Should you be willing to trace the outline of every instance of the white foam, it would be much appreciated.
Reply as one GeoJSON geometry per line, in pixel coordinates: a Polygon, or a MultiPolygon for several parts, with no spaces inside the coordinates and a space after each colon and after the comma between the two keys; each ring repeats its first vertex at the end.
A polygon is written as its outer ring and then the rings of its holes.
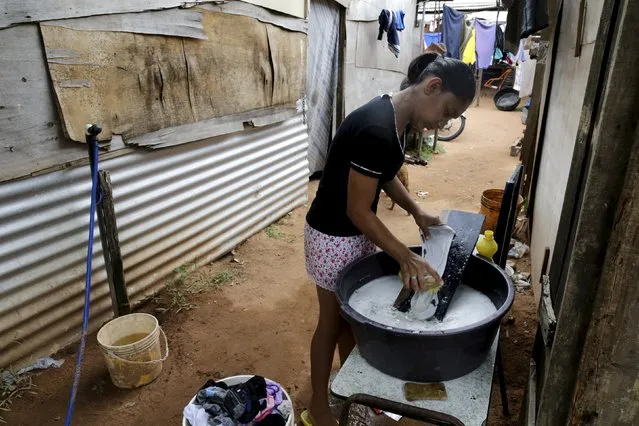
{"type": "Polygon", "coordinates": [[[401,281],[397,275],[381,277],[370,282],[355,291],[349,299],[349,305],[360,314],[374,321],[384,325],[416,332],[423,331],[443,331],[467,326],[481,321],[493,314],[497,309],[489,298],[482,293],[461,283],[455,293],[444,318],[441,322],[435,319],[427,320],[419,320],[399,311],[392,306],[402,286],[401,281]]]}

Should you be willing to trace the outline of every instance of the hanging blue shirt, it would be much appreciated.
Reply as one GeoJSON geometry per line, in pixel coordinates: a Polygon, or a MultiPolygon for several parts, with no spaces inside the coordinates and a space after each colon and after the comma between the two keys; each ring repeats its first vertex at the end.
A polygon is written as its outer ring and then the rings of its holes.
{"type": "Polygon", "coordinates": [[[379,26],[378,40],[382,40],[384,30],[387,34],[388,49],[397,57],[399,56],[400,48],[399,31],[405,30],[404,18],[405,14],[402,10],[398,11],[390,11],[386,9],[383,9],[378,18],[379,26]]]}
{"type": "Polygon", "coordinates": [[[460,50],[462,30],[464,23],[464,15],[455,9],[444,5],[442,25],[442,37],[447,50],[445,56],[457,59],[461,59],[461,54],[460,50]]]}
{"type": "Polygon", "coordinates": [[[493,22],[489,22],[479,19],[475,19],[476,43],[477,65],[480,69],[485,69],[492,65],[493,56],[495,51],[496,33],[496,24],[493,22]]]}

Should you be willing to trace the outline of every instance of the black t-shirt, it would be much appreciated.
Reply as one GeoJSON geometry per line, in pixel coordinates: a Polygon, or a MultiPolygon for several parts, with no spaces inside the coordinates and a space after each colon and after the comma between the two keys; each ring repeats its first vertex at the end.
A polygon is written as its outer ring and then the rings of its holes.
{"type": "Polygon", "coordinates": [[[400,142],[396,126],[394,108],[388,94],[373,100],[349,114],[337,131],[330,148],[328,157],[316,196],[307,215],[307,222],[313,228],[325,234],[333,236],[353,236],[362,234],[352,223],[347,214],[347,192],[349,172],[351,168],[360,173],[378,179],[377,193],[371,207],[372,212],[376,212],[382,186],[396,176],[404,161],[405,135],[400,142]]]}

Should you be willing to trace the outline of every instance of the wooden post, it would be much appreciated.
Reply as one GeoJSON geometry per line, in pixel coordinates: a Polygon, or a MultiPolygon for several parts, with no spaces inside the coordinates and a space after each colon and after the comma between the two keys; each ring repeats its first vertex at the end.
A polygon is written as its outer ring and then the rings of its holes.
{"type": "MultiPolygon", "coordinates": [[[[559,37],[561,33],[561,25],[563,10],[563,2],[557,1],[550,1],[548,4],[548,12],[551,19],[551,25],[541,33],[545,34],[549,42],[545,60],[544,73],[542,80],[542,88],[539,105],[538,118],[536,133],[530,136],[535,137],[535,147],[531,157],[531,168],[527,169],[529,185],[527,186],[529,229],[533,228],[536,187],[540,170],[540,157],[543,150],[548,111],[553,83],[554,72],[559,43],[559,37]]],[[[538,362],[538,366],[542,364],[538,362]]]]}
{"type": "Polygon", "coordinates": [[[481,94],[482,85],[483,71],[482,69],[478,69],[476,73],[476,87],[475,106],[477,107],[479,106],[481,94]]]}
{"type": "Polygon", "coordinates": [[[345,118],[345,56],[347,39],[346,28],[346,8],[340,6],[339,15],[338,56],[337,84],[336,103],[336,129],[341,125],[345,118]]]}
{"type": "Polygon", "coordinates": [[[528,384],[524,396],[520,410],[519,421],[519,425],[524,426],[535,426],[536,418],[536,411],[535,413],[536,405],[537,381],[537,367],[535,361],[531,359],[530,362],[528,384]]]}
{"type": "Polygon", "coordinates": [[[123,266],[120,250],[116,220],[114,208],[110,176],[107,171],[99,170],[99,179],[102,196],[102,200],[97,207],[97,211],[101,241],[109,285],[111,294],[113,311],[116,317],[130,313],[130,306],[124,277],[123,266]]]}
{"type": "Polygon", "coordinates": [[[557,317],[557,326],[545,372],[545,381],[541,394],[537,422],[541,426],[563,424],[637,424],[639,410],[635,383],[639,364],[639,344],[636,339],[637,297],[635,276],[639,257],[637,250],[639,220],[636,182],[637,164],[639,160],[637,136],[635,129],[637,108],[639,104],[639,47],[633,39],[639,8],[639,3],[629,0],[605,0],[591,70],[604,78],[597,79],[597,93],[587,95],[583,106],[591,97],[595,100],[592,119],[581,121],[566,194],[577,202],[568,206],[565,201],[557,237],[566,236],[565,255],[558,257],[556,243],[551,266],[551,286],[559,285],[553,304],[560,307],[557,317]],[[583,422],[570,423],[570,418],[582,418],[583,422]],[[571,415],[571,403],[576,404],[571,415]]]}
{"type": "Polygon", "coordinates": [[[424,51],[424,38],[425,28],[426,2],[425,0],[421,2],[422,4],[422,17],[421,21],[420,42],[420,47],[419,54],[422,54],[424,51]]]}
{"type": "Polygon", "coordinates": [[[436,128],[433,135],[433,146],[432,151],[433,149],[433,154],[437,153],[436,152],[437,145],[438,139],[438,128],[436,128]]]}
{"type": "MultiPolygon", "coordinates": [[[[522,148],[520,158],[525,167],[526,173],[522,192],[526,198],[530,197],[530,191],[532,172],[534,168],[536,142],[536,138],[538,127],[543,85],[546,64],[537,62],[533,86],[533,90],[531,98],[531,104],[529,108],[524,135],[522,142],[522,148]]],[[[547,55],[550,56],[550,51],[547,55]]]]}

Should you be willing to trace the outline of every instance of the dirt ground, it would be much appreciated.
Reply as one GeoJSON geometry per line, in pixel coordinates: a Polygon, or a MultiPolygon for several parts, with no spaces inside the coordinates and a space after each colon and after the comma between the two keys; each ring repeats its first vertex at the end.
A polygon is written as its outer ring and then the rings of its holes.
{"type": "MultiPolygon", "coordinates": [[[[182,301],[164,313],[157,309],[169,306],[177,294],[166,293],[139,309],[157,315],[168,337],[170,353],[162,374],[154,383],[137,390],[119,390],[112,385],[94,335],[89,338],[74,417],[74,425],[181,425],[182,410],[194,393],[207,379],[243,374],[261,374],[282,383],[291,394],[298,415],[310,397],[309,347],[317,312],[314,287],[306,277],[303,254],[303,225],[306,208],[300,208],[282,219],[278,225],[256,235],[235,250],[235,255],[226,257],[212,264],[184,270],[182,278],[187,281],[205,281],[211,285],[203,291],[190,297],[190,302],[182,301]],[[192,308],[175,313],[175,306],[188,307],[189,302],[192,308]]],[[[433,157],[428,167],[410,166],[410,191],[414,194],[423,190],[429,194],[421,202],[428,210],[456,209],[478,212],[481,192],[489,187],[502,188],[518,161],[509,155],[509,147],[523,129],[518,112],[509,113],[497,111],[488,98],[483,98],[481,108],[470,107],[465,131],[457,140],[443,144],[446,152],[433,157]]],[[[535,306],[532,291],[517,294],[513,308],[504,321],[501,335],[511,415],[508,419],[502,415],[498,384],[495,379],[488,425],[513,425],[517,423],[519,406],[524,394],[535,327],[535,306]]],[[[73,350],[60,355],[67,360],[62,368],[47,370],[34,377],[37,394],[23,394],[3,416],[9,425],[54,425],[63,423],[75,361],[73,350]]],[[[389,212],[387,199],[382,199],[379,216],[407,244],[418,243],[419,237],[414,222],[399,208],[389,212]]],[[[309,198],[313,196],[317,183],[309,183],[309,198]]],[[[527,268],[525,259],[518,267],[523,270],[527,268]]]]}

